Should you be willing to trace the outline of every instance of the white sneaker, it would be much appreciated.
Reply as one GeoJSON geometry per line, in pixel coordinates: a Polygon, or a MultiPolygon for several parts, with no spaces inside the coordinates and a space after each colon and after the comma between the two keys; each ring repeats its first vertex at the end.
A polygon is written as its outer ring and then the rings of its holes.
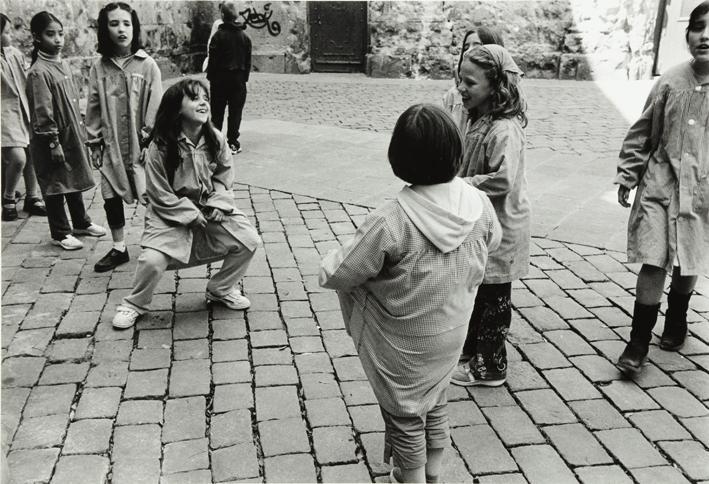
{"type": "Polygon", "coordinates": [[[206,290],[206,296],[207,302],[218,302],[224,304],[228,308],[234,310],[242,310],[250,307],[250,300],[243,296],[240,290],[234,288],[232,291],[223,296],[217,296],[206,290]]]}
{"type": "Polygon", "coordinates": [[[119,329],[125,329],[129,328],[133,326],[140,315],[137,311],[127,306],[119,305],[116,310],[112,323],[113,327],[119,329]]]}
{"type": "Polygon", "coordinates": [[[54,245],[59,246],[66,250],[77,250],[83,248],[83,243],[78,239],[69,234],[67,235],[61,240],[52,239],[51,243],[54,245]]]}
{"type": "Polygon", "coordinates": [[[106,235],[107,232],[105,228],[101,226],[91,223],[87,228],[81,229],[74,228],[73,233],[77,235],[87,235],[95,237],[100,237],[106,235]]]}

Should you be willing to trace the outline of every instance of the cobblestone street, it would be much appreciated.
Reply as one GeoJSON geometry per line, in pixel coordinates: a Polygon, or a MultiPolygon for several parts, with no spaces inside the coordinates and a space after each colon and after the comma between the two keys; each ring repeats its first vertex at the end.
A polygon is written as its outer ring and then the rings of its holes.
{"type": "MultiPolygon", "coordinates": [[[[301,170],[319,149],[356,139],[363,153],[376,152],[377,164],[385,164],[388,135],[401,111],[416,101],[437,102],[451,81],[372,80],[359,76],[252,75],[242,131],[243,153],[235,157],[237,206],[250,217],[264,240],[242,284],[253,306],[244,312],[205,305],[204,289],[215,264],[167,273],[159,285],[150,314],[129,330],[115,331],[110,324],[117,303],[130,289],[139,251],[144,208],[131,208],[127,239],[132,261],[108,273],[94,273],[93,264],[111,248],[110,238],[83,237],[85,248],[68,253],[50,245],[46,219],[35,217],[2,224],[2,431],[12,482],[90,483],[329,482],[388,482],[389,466],[382,463],[384,426],[376,401],[343,324],[336,295],[317,286],[319,259],[352,235],[373,204],[350,201],[385,185],[360,185],[339,197],[327,186],[345,168],[341,159],[311,175],[301,170]],[[270,119],[273,125],[299,128],[308,147],[266,131],[270,119]],[[281,148],[280,165],[258,165],[261,154],[281,148]],[[299,189],[284,190],[295,179],[299,189]],[[334,132],[351,138],[330,139],[334,132]]],[[[529,150],[539,166],[530,165],[530,183],[539,187],[533,198],[536,222],[529,276],[513,284],[514,315],[508,342],[508,382],[500,388],[448,388],[452,442],[442,476],[445,482],[512,483],[672,483],[709,481],[709,280],[701,277],[690,303],[688,341],[679,353],[660,351],[655,336],[645,371],[634,381],[623,379],[614,365],[629,335],[637,266],[626,264],[621,236],[627,211],[599,206],[603,191],[611,191],[617,150],[628,126],[624,113],[593,83],[530,80],[526,88],[530,101],[529,150]],[[563,192],[546,192],[557,175],[568,181],[563,192]],[[595,191],[573,198],[594,182],[595,191]],[[548,210],[557,210],[559,216],[544,218],[548,210]]],[[[84,194],[91,218],[105,225],[102,196],[95,189],[84,194]]],[[[662,332],[662,316],[654,332],[662,332]]]]}

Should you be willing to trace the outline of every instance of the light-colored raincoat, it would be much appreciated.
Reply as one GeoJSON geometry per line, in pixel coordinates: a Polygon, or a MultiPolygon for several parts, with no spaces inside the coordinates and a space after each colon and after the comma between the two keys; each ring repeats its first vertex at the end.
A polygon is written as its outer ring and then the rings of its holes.
{"type": "Polygon", "coordinates": [[[27,147],[29,143],[29,123],[30,117],[29,106],[25,90],[27,77],[26,72],[24,55],[14,46],[2,47],[1,68],[0,73],[1,79],[0,104],[1,138],[0,144],[3,148],[16,147],[27,147]]]}

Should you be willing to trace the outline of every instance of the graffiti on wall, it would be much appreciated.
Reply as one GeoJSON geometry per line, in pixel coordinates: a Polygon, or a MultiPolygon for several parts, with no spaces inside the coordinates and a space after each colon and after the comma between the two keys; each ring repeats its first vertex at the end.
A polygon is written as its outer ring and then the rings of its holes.
{"type": "Polygon", "coordinates": [[[281,25],[276,21],[269,21],[274,11],[271,11],[271,3],[265,4],[263,13],[259,13],[255,7],[251,7],[239,12],[239,13],[244,20],[245,24],[253,28],[260,29],[266,27],[271,36],[278,36],[281,32],[281,25]]]}

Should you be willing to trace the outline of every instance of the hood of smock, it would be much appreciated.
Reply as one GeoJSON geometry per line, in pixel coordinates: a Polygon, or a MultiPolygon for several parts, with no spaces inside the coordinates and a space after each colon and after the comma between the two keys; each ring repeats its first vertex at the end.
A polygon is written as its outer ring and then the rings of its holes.
{"type": "Polygon", "coordinates": [[[457,177],[448,183],[426,186],[408,186],[401,190],[397,196],[397,200],[409,218],[423,235],[440,250],[444,253],[457,249],[467,237],[482,214],[483,206],[482,193],[457,177]]]}

